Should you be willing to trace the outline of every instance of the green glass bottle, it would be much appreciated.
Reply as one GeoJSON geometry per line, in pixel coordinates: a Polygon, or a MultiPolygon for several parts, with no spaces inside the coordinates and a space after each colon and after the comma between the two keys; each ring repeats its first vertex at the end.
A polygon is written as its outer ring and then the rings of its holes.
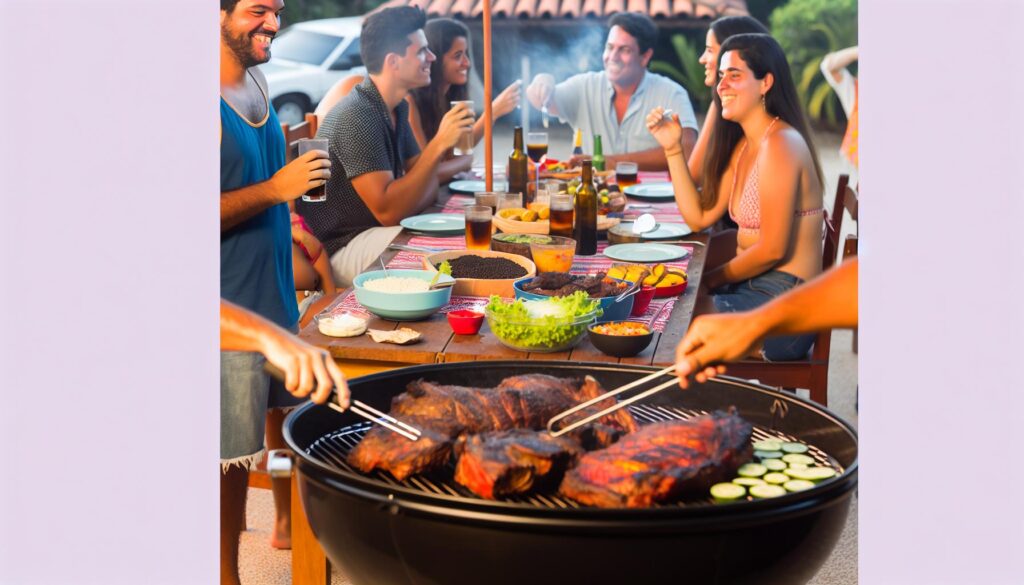
{"type": "Polygon", "coordinates": [[[574,240],[576,238],[576,255],[594,255],[597,251],[597,225],[598,195],[593,182],[592,161],[585,158],[582,163],[581,182],[576,194],[575,209],[574,240]]]}
{"type": "Polygon", "coordinates": [[[524,205],[527,203],[528,191],[528,158],[524,148],[523,131],[521,126],[516,126],[514,130],[514,147],[508,158],[508,193],[522,193],[524,205]]]}
{"type": "Polygon", "coordinates": [[[593,165],[593,169],[599,171],[605,171],[605,158],[603,155],[602,140],[600,135],[594,134],[594,149],[592,159],[593,165]]]}

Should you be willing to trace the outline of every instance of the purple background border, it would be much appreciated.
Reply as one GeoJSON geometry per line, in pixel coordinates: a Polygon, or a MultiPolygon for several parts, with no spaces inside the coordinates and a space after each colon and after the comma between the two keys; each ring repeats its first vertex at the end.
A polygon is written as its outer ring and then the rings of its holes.
{"type": "MultiPolygon", "coordinates": [[[[5,447],[6,479],[0,483],[0,583],[205,583],[217,580],[218,481],[217,304],[217,48],[216,7],[204,0],[141,2],[8,1],[0,50],[5,82],[0,98],[7,125],[0,139],[0,252],[6,277],[2,282],[0,440],[5,447]]],[[[1024,157],[1017,37],[1024,5],[1007,1],[941,2],[861,0],[863,73],[862,150],[861,410],[860,573],[861,583],[1024,583],[1024,500],[1018,496],[1024,475],[1016,456],[1024,404],[1015,370],[1024,349],[1024,248],[1014,236],[1024,211],[1019,176],[1024,157]]]]}

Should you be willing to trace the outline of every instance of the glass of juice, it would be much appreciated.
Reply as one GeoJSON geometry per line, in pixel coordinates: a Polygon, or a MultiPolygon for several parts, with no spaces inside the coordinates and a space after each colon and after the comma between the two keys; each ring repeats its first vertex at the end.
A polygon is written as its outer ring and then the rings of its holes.
{"type": "Polygon", "coordinates": [[[559,193],[550,195],[550,228],[549,233],[553,236],[570,237],[573,233],[574,211],[574,196],[566,193],[559,193]]]}
{"type": "Polygon", "coordinates": [[[620,162],[616,164],[615,172],[617,185],[622,189],[637,184],[638,167],[637,163],[631,162],[620,162]]]}
{"type": "Polygon", "coordinates": [[[541,244],[533,241],[530,242],[531,255],[539,273],[544,272],[567,272],[571,269],[575,253],[576,241],[570,238],[553,236],[550,242],[541,244]]]}
{"type": "MultiPolygon", "coordinates": [[[[297,141],[297,151],[299,156],[313,150],[329,151],[329,140],[326,138],[302,138],[297,141]]],[[[311,189],[302,195],[302,200],[308,202],[321,202],[326,201],[327,196],[326,189],[326,181],[319,186],[311,189]]]]}
{"type": "Polygon", "coordinates": [[[490,207],[474,205],[466,207],[465,211],[466,221],[466,248],[470,250],[489,250],[492,231],[492,211],[490,207]]]}

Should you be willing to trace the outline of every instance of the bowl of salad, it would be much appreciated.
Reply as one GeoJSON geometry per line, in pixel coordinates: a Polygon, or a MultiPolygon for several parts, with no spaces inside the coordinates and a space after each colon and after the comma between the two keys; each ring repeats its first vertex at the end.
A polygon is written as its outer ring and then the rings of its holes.
{"type": "Polygon", "coordinates": [[[543,300],[531,300],[517,299],[510,302],[498,296],[491,296],[484,312],[490,329],[503,345],[520,351],[544,353],[564,351],[576,346],[587,333],[587,329],[602,313],[599,301],[589,298],[586,292],[578,291],[569,296],[548,298],[543,300]]]}

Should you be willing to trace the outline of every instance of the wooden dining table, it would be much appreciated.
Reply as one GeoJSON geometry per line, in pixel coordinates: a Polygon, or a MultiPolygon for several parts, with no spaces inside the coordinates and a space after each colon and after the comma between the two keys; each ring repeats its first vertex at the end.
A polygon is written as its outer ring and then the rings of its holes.
{"type": "MultiPolygon", "coordinates": [[[[688,284],[683,293],[669,305],[661,305],[668,315],[648,315],[648,320],[657,324],[653,341],[644,351],[634,357],[622,358],[612,357],[596,349],[585,336],[572,350],[550,353],[524,352],[505,347],[493,334],[485,321],[476,335],[455,335],[448,323],[443,309],[424,320],[405,323],[371,317],[367,327],[386,331],[408,326],[422,334],[422,339],[413,345],[399,345],[375,342],[367,335],[348,338],[329,337],[319,332],[316,322],[312,321],[300,331],[299,338],[328,350],[348,379],[403,367],[427,364],[488,360],[511,360],[597,362],[666,366],[674,363],[676,347],[686,332],[692,319],[706,257],[708,238],[707,233],[692,233],[683,238],[693,244],[680,244],[689,249],[686,266],[688,284]]],[[[297,585],[325,585],[330,582],[329,562],[312,533],[298,497],[296,481],[293,477],[292,504],[293,582],[297,585]]],[[[321,304],[324,313],[347,307],[356,307],[353,290],[349,288],[338,292],[321,304]]],[[[452,211],[469,200],[454,198],[447,189],[443,189],[435,206],[423,213],[452,211]]],[[[657,206],[645,201],[628,199],[626,214],[635,215],[657,206]]],[[[391,243],[405,245],[416,244],[423,235],[404,230],[391,243]]],[[[366,269],[393,262],[400,251],[389,248],[366,269]]],[[[678,214],[673,200],[661,205],[662,216],[682,223],[682,218],[672,216],[672,211],[678,214]]],[[[643,181],[667,180],[665,174],[640,174],[643,181]]],[[[464,243],[464,236],[451,236],[453,245],[464,243]]],[[[576,257],[580,264],[586,264],[584,259],[576,257]]]]}

